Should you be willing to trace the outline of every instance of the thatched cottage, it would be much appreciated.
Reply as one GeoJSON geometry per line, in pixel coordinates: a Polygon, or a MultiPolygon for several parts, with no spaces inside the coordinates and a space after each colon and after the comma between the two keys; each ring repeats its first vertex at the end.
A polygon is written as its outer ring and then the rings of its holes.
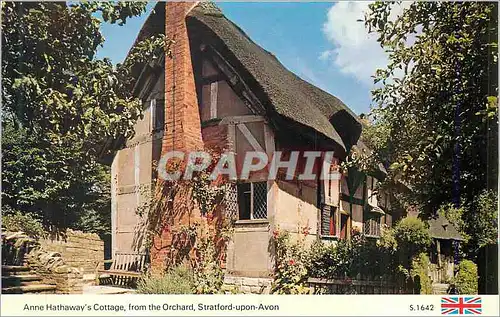
{"type": "MultiPolygon", "coordinates": [[[[166,251],[162,251],[162,241],[155,241],[151,250],[144,250],[144,244],[137,234],[143,221],[136,211],[148,196],[143,193],[151,190],[151,182],[156,176],[153,165],[165,153],[172,150],[187,151],[213,144],[228,148],[236,154],[238,167],[246,151],[260,151],[271,154],[279,150],[286,154],[293,150],[308,151],[334,151],[335,157],[332,169],[336,169],[354,147],[364,147],[359,140],[362,127],[360,120],[341,100],[302,79],[283,66],[275,56],[254,42],[235,24],[225,17],[215,5],[203,2],[159,2],[141,30],[138,39],[164,32],[174,42],[171,47],[172,56],[141,67],[138,71],[135,92],[144,102],[145,115],[136,125],[136,134],[112,158],[112,252],[151,251],[151,263],[160,263],[166,251]]],[[[368,236],[377,237],[384,224],[390,226],[395,219],[390,211],[390,196],[375,192],[377,180],[384,176],[384,170],[380,167],[380,174],[366,175],[352,171],[338,180],[323,181],[319,179],[313,181],[287,180],[282,176],[270,181],[265,170],[254,174],[246,181],[237,183],[227,195],[226,213],[236,216],[233,235],[228,248],[225,266],[228,274],[234,277],[259,278],[269,277],[273,266],[269,242],[275,227],[298,233],[307,228],[308,239],[312,240],[319,236],[328,240],[348,239],[352,229],[357,228],[368,236]]],[[[164,239],[164,246],[168,246],[170,240],[164,239]]]]}

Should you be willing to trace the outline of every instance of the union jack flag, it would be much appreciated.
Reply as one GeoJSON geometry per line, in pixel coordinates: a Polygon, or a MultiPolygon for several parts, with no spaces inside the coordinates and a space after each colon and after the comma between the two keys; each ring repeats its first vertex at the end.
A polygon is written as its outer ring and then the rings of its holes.
{"type": "Polygon", "coordinates": [[[441,315],[480,315],[482,312],[482,302],[481,297],[451,297],[441,297],[441,315]]]}

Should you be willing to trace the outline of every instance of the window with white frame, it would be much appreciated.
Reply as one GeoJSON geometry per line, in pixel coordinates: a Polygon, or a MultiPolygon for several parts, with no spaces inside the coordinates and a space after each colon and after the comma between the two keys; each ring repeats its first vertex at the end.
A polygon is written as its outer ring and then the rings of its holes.
{"type": "Polygon", "coordinates": [[[267,182],[250,182],[246,183],[239,183],[237,186],[238,203],[239,215],[239,220],[267,219],[267,182]]]}

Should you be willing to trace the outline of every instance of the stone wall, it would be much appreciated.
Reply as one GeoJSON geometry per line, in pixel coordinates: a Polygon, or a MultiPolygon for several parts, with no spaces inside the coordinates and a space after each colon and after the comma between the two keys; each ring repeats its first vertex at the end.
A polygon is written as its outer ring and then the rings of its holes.
{"type": "Polygon", "coordinates": [[[104,243],[96,233],[85,233],[68,229],[64,235],[60,235],[39,241],[42,248],[47,251],[59,253],[62,257],[67,265],[79,269],[79,271],[85,274],[90,274],[95,273],[96,267],[103,268],[104,254],[104,243]]]}
{"type": "Polygon", "coordinates": [[[226,275],[224,279],[224,286],[226,289],[233,290],[238,293],[251,294],[270,294],[271,290],[272,278],[259,278],[243,277],[226,275]]]}
{"type": "Polygon", "coordinates": [[[60,254],[56,252],[52,252],[42,249],[35,249],[27,255],[27,264],[34,273],[42,278],[42,284],[55,285],[57,294],[81,294],[83,291],[83,287],[84,281],[82,272],[78,269],[68,265],[60,254]]]}
{"type": "Polygon", "coordinates": [[[42,282],[45,284],[51,284],[56,285],[56,294],[82,294],[84,282],[82,274],[76,271],[71,272],[63,271],[59,272],[55,271],[48,271],[41,269],[35,271],[36,273],[42,277],[42,282]]]}

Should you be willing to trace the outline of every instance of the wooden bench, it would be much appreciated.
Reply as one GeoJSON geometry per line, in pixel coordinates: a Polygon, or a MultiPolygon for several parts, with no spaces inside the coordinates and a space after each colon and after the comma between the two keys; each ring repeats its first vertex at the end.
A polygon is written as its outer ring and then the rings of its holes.
{"type": "Polygon", "coordinates": [[[97,270],[97,279],[100,284],[108,284],[106,283],[101,283],[101,279],[109,278],[112,284],[117,285],[129,285],[136,282],[138,278],[142,275],[149,263],[149,255],[145,253],[130,253],[116,252],[114,256],[111,260],[105,260],[103,264],[111,264],[110,268],[97,270]]]}

